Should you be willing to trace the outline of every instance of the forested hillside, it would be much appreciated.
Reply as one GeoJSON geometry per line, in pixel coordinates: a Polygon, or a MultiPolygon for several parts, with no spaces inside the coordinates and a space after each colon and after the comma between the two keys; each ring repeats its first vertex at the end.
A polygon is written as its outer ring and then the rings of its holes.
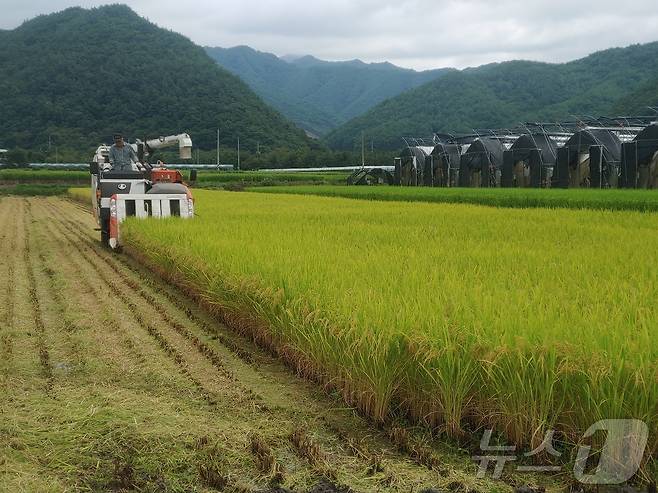
{"type": "Polygon", "coordinates": [[[4,147],[44,148],[49,142],[69,149],[94,148],[101,141],[107,141],[115,131],[122,131],[131,138],[161,135],[187,131],[201,148],[214,148],[217,126],[221,128],[222,145],[235,146],[238,134],[244,147],[255,148],[258,141],[265,148],[284,147],[297,148],[314,145],[301,130],[263,102],[247,85],[211,60],[204,51],[182,35],[160,28],[140,17],[126,6],[112,5],[93,9],[72,8],[55,14],[34,18],[13,30],[0,33],[0,106],[2,110],[0,121],[0,136],[4,147]]]}
{"type": "Polygon", "coordinates": [[[615,106],[616,113],[629,113],[647,115],[652,115],[656,114],[658,119],[657,109],[658,111],[658,74],[657,76],[642,84],[639,88],[620,100],[615,106]]]}
{"type": "Polygon", "coordinates": [[[365,114],[352,120],[326,136],[326,142],[334,148],[347,149],[359,145],[362,131],[379,148],[396,148],[402,146],[402,136],[426,136],[435,131],[450,132],[469,132],[476,128],[490,128],[515,125],[525,121],[570,119],[575,115],[594,115],[631,112],[646,113],[645,106],[656,99],[658,92],[658,42],[599,52],[579,60],[562,64],[554,64],[520,61],[492,64],[449,74],[380,104],[365,114]]]}
{"type": "Polygon", "coordinates": [[[230,48],[206,48],[208,54],[222,66],[248,83],[253,90],[289,118],[313,134],[322,135],[350,119],[363,113],[381,101],[440,77],[451,70],[442,69],[420,72],[401,68],[388,63],[366,63],[356,60],[341,62],[330,62],[307,56],[287,61],[269,53],[260,52],[245,46],[230,48]]]}

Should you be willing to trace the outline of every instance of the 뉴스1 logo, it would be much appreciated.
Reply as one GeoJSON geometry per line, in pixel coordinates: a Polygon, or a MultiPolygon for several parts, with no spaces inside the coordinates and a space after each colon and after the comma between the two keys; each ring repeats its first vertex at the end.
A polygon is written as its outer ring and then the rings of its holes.
{"type": "Polygon", "coordinates": [[[119,184],[117,188],[120,190],[125,190],[127,187],[127,185],[123,183],[119,184]]]}
{"type": "MultiPolygon", "coordinates": [[[[645,422],[635,419],[605,419],[597,422],[586,431],[582,438],[586,439],[601,431],[607,432],[603,448],[592,454],[592,446],[582,444],[578,446],[577,455],[573,468],[575,479],[581,483],[592,485],[617,485],[628,481],[639,471],[647,445],[649,434],[649,428],[645,422]],[[592,455],[598,455],[598,464],[592,473],[586,473],[588,459],[592,455]]],[[[493,466],[492,478],[499,479],[508,463],[519,459],[519,454],[515,454],[516,446],[490,445],[493,429],[486,429],[480,443],[480,449],[487,454],[473,457],[479,464],[477,478],[486,477],[491,465],[493,466]]],[[[548,430],[541,444],[533,451],[523,454],[526,457],[532,457],[544,452],[559,458],[562,453],[553,446],[554,430],[548,430]]],[[[559,472],[563,466],[548,465],[520,465],[516,467],[516,472],[559,472]]]]}

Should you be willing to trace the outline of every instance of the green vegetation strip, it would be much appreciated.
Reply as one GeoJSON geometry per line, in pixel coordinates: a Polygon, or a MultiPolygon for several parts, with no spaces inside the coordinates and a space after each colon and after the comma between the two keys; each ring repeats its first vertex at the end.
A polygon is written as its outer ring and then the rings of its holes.
{"type": "Polygon", "coordinates": [[[302,194],[372,200],[449,203],[464,203],[502,207],[523,208],[534,208],[538,207],[580,209],[651,211],[658,211],[658,190],[599,190],[577,189],[524,189],[448,188],[405,187],[385,186],[292,186],[282,187],[253,188],[249,190],[256,192],[302,194]]]}
{"type": "Polygon", "coordinates": [[[89,183],[90,176],[88,171],[68,170],[21,169],[0,169],[0,182],[18,183],[23,184],[39,182],[46,183],[83,184],[89,183]]]}
{"type": "MultiPolygon", "coordinates": [[[[44,184],[15,184],[17,185],[0,186],[0,196],[16,195],[19,196],[42,196],[63,195],[67,193],[67,186],[62,185],[44,184]]],[[[89,194],[87,190],[87,197],[89,194]]]]}
{"type": "MultiPolygon", "coordinates": [[[[229,185],[261,186],[295,184],[311,184],[342,185],[346,183],[348,172],[291,172],[247,171],[238,171],[234,172],[199,170],[196,186],[201,187],[222,187],[229,185]]],[[[0,183],[4,182],[13,184],[46,183],[60,183],[72,185],[86,185],[90,179],[89,171],[14,169],[0,169],[0,183]]],[[[185,179],[189,179],[190,172],[186,170],[182,172],[185,179]]]]}
{"type": "Polygon", "coordinates": [[[307,184],[344,185],[347,179],[348,173],[340,172],[329,172],[325,173],[307,172],[275,172],[255,171],[233,172],[208,172],[202,171],[198,173],[197,186],[201,187],[222,186],[228,184],[237,184],[265,186],[274,185],[285,185],[288,183],[307,184]]]}
{"type": "Polygon", "coordinates": [[[224,314],[228,322],[274,348],[303,372],[342,392],[345,400],[380,422],[401,409],[419,421],[458,438],[476,427],[493,426],[509,440],[520,445],[539,445],[547,429],[560,429],[567,441],[576,442],[591,424],[603,418],[635,417],[646,421],[652,431],[658,428],[658,340],[654,334],[658,323],[658,247],[658,216],[633,212],[495,209],[464,205],[370,202],[311,196],[196,191],[198,217],[193,220],[130,220],[121,227],[126,246],[184,281],[224,314]]]}

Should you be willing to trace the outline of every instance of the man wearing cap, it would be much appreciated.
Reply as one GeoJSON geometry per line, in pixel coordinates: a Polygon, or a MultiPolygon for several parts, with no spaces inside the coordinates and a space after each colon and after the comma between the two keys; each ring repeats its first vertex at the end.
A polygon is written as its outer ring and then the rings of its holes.
{"type": "Polygon", "coordinates": [[[109,160],[113,171],[130,171],[134,170],[132,162],[136,163],[140,162],[132,146],[128,145],[125,143],[121,134],[114,134],[114,144],[111,146],[109,154],[109,160]]]}

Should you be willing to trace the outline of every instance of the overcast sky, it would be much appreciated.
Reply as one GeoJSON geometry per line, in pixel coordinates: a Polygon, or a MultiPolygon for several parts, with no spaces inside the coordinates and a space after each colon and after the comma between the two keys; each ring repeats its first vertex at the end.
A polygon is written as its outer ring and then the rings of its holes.
{"type": "MultiPolygon", "coordinates": [[[[244,45],[279,55],[292,54],[311,54],[319,58],[334,60],[359,58],[368,62],[387,61],[406,67],[421,69],[451,66],[459,68],[518,58],[554,62],[572,60],[604,48],[658,40],[658,0],[394,0],[185,0],[126,0],[134,10],[159,25],[184,34],[198,44],[225,47],[244,45]]],[[[0,0],[0,29],[11,29],[35,15],[50,13],[71,6],[94,6],[106,3],[86,0],[0,0]]]]}

